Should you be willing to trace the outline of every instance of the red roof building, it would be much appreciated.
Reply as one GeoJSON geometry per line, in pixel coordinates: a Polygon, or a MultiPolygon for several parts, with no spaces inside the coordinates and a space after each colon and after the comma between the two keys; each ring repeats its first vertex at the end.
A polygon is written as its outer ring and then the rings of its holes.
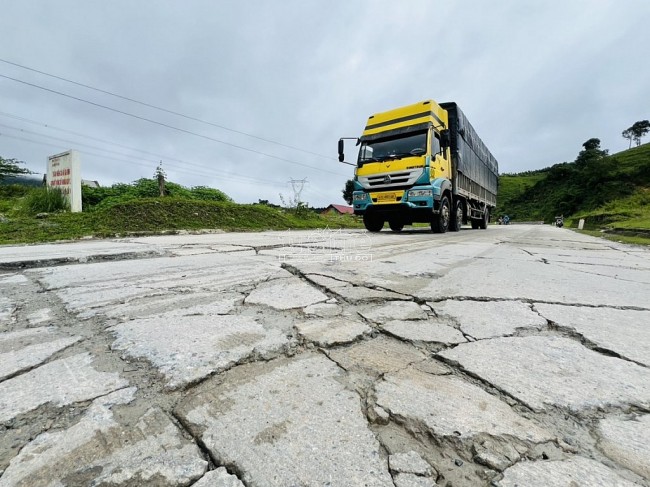
{"type": "Polygon", "coordinates": [[[323,214],[353,214],[354,212],[353,208],[348,206],[334,204],[330,204],[326,209],[321,212],[323,214]]]}

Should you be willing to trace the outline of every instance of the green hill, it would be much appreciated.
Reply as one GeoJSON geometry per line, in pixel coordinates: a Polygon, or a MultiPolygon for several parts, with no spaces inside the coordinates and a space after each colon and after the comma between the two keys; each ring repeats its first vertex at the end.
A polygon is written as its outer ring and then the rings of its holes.
{"type": "Polygon", "coordinates": [[[496,215],[508,214],[514,221],[539,221],[552,222],[555,216],[562,214],[571,223],[585,217],[587,228],[610,227],[616,229],[650,229],[650,143],[612,155],[602,155],[602,151],[582,151],[576,162],[558,164],[542,170],[517,174],[501,175],[496,215]]]}

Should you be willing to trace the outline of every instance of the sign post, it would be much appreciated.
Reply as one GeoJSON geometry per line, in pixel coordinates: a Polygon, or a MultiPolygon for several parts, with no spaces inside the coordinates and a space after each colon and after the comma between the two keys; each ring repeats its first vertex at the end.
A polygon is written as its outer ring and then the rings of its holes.
{"type": "Polygon", "coordinates": [[[82,212],[81,183],[80,161],[78,151],[70,150],[66,152],[48,157],[47,172],[47,187],[60,189],[69,202],[71,212],[82,212]]]}

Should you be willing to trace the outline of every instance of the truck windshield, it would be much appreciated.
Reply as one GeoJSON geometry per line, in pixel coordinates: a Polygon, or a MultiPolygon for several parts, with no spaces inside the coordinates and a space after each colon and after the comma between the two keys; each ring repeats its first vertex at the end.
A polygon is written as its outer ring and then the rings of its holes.
{"type": "Polygon", "coordinates": [[[426,154],[427,140],[427,132],[423,131],[369,141],[363,141],[359,152],[358,167],[369,162],[379,162],[388,160],[399,159],[409,156],[420,156],[426,154]]]}

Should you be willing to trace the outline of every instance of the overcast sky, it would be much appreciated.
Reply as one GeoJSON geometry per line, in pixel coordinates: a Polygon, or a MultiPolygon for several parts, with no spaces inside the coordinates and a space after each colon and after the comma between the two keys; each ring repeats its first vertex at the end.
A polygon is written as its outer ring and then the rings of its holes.
{"type": "MultiPolygon", "coordinates": [[[[585,140],[597,136],[612,154],[628,147],[620,132],[639,120],[650,118],[650,0],[504,0],[424,1],[284,0],[280,1],[152,0],[3,0],[0,15],[0,59],[224,127],[230,131],[95,91],[0,61],[0,156],[25,161],[28,168],[43,174],[48,156],[71,148],[81,151],[82,177],[108,185],[152,176],[160,159],[170,180],[188,186],[204,185],[219,188],[241,203],[267,199],[279,204],[279,193],[290,197],[289,179],[308,179],[301,199],[316,207],[342,203],[341,190],[354,169],[336,162],[336,144],[340,136],[359,136],[370,114],[427,99],[457,102],[499,162],[500,173],[538,169],[575,158],[585,140]],[[24,84],[29,83],[133,115],[140,119],[24,84]]],[[[352,143],[346,148],[348,161],[356,158],[352,143]]]]}

